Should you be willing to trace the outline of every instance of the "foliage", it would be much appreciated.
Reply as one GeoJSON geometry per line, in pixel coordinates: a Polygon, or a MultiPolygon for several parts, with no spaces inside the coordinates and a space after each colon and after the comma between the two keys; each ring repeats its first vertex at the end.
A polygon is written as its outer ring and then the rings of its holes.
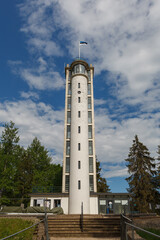
{"type": "MultiPolygon", "coordinates": [[[[0,221],[0,239],[6,237],[22,230],[33,225],[34,223],[33,221],[21,219],[7,218],[1,218],[0,221]]],[[[27,230],[20,234],[16,235],[16,236],[11,238],[11,239],[15,239],[19,240],[23,239],[24,240],[32,239],[33,238],[33,234],[35,229],[35,227],[34,227],[27,230]]]]}
{"type": "Polygon", "coordinates": [[[133,144],[128,155],[128,158],[125,160],[129,163],[127,165],[130,176],[125,179],[128,181],[129,187],[128,191],[130,192],[135,208],[135,210],[137,210],[141,212],[149,212],[149,203],[155,202],[154,201],[154,194],[155,196],[154,186],[152,182],[152,179],[156,172],[154,169],[155,169],[155,162],[154,158],[151,157],[149,152],[146,146],[142,145],[144,144],[139,141],[137,134],[134,140],[133,139],[133,144]]]}
{"type": "Polygon", "coordinates": [[[105,178],[101,177],[101,172],[100,161],[98,161],[97,157],[96,160],[96,166],[97,180],[97,192],[109,192],[110,190],[108,184],[107,186],[107,182],[105,178]]]}
{"type": "Polygon", "coordinates": [[[58,164],[53,164],[51,158],[48,153],[48,151],[45,147],[41,145],[40,141],[36,138],[34,138],[30,146],[26,150],[17,143],[19,142],[18,129],[12,121],[8,124],[4,124],[4,130],[2,134],[0,145],[0,189],[1,193],[0,204],[9,205],[19,205],[23,203],[27,206],[29,202],[29,193],[31,193],[33,188],[39,186],[43,186],[44,191],[49,188],[53,189],[62,184],[62,167],[58,164]]]}

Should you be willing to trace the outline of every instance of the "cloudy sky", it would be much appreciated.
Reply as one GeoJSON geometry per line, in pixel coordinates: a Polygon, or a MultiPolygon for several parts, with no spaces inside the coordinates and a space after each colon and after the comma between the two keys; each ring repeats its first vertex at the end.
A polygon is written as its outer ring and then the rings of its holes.
{"type": "Polygon", "coordinates": [[[127,170],[124,160],[127,156],[135,135],[138,134],[140,141],[149,148],[152,157],[156,157],[157,146],[160,142],[160,64],[160,1],[153,0],[47,0],[0,0],[0,83],[0,133],[3,129],[3,123],[12,120],[19,129],[19,133],[21,138],[20,143],[26,148],[36,135],[42,143],[49,150],[54,162],[62,164],[63,152],[64,110],[65,86],[65,79],[64,66],[71,63],[78,55],[78,45],[80,40],[88,42],[87,46],[81,46],[81,55],[88,63],[92,63],[95,68],[94,84],[95,112],[96,153],[101,163],[103,175],[107,180],[112,192],[126,192],[127,184],[125,180],[127,170]]]}

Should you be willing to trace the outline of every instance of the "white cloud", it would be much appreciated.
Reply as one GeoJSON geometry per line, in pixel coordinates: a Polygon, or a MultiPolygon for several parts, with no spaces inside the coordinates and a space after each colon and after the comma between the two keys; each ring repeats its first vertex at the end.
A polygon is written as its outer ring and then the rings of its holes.
{"type": "Polygon", "coordinates": [[[94,105],[97,106],[103,105],[106,104],[107,101],[103,99],[94,99],[94,105]]]}
{"type": "Polygon", "coordinates": [[[44,58],[40,57],[37,59],[36,59],[32,65],[32,68],[31,66],[27,68],[20,61],[8,61],[9,64],[14,74],[20,75],[21,78],[26,81],[30,88],[33,88],[41,90],[49,89],[56,90],[64,89],[64,85],[65,81],[61,76],[55,69],[55,66],[53,62],[47,61],[44,58]]]}
{"type": "MultiPolygon", "coordinates": [[[[54,162],[62,163],[63,144],[64,116],[64,110],[58,111],[54,111],[51,106],[47,105],[42,102],[36,103],[30,100],[24,100],[26,101],[10,102],[7,101],[0,105],[0,110],[1,122],[8,122],[13,121],[19,129],[20,140],[20,144],[26,147],[31,143],[34,137],[37,137],[46,148],[51,152],[54,162]]],[[[3,130],[2,126],[0,130],[3,130]]]]}
{"type": "Polygon", "coordinates": [[[26,99],[31,98],[35,99],[39,99],[39,97],[37,93],[35,92],[30,92],[32,91],[26,92],[22,92],[24,91],[20,92],[21,97],[26,99]]]}

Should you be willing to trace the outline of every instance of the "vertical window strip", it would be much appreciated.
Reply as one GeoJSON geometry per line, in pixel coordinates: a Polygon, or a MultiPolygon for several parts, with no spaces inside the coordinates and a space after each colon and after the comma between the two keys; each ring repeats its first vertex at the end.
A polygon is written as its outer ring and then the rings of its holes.
{"type": "Polygon", "coordinates": [[[81,189],[81,182],[82,181],[78,180],[78,189],[81,189]]]}
{"type": "Polygon", "coordinates": [[[82,117],[81,116],[81,112],[79,110],[78,112],[78,118],[82,117]]]}
{"type": "Polygon", "coordinates": [[[82,132],[81,131],[81,127],[79,125],[78,127],[78,133],[82,132]]]}
{"type": "Polygon", "coordinates": [[[81,161],[78,161],[78,169],[81,169],[81,161]]]}
{"type": "Polygon", "coordinates": [[[81,146],[79,142],[78,144],[78,151],[82,150],[81,149],[81,146]]]}
{"type": "Polygon", "coordinates": [[[80,103],[81,102],[81,98],[79,96],[78,98],[78,103],[80,103]]]}

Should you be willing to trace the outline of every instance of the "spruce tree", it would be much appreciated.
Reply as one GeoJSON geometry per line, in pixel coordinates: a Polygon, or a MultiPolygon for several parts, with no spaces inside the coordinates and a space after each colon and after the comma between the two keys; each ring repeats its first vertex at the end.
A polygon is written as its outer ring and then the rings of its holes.
{"type": "Polygon", "coordinates": [[[110,190],[108,184],[107,186],[107,182],[105,178],[101,177],[101,172],[100,161],[98,161],[97,157],[96,160],[96,166],[97,180],[97,192],[109,192],[110,190]]]}
{"type": "Polygon", "coordinates": [[[154,199],[154,186],[152,182],[153,177],[156,173],[155,168],[155,160],[150,155],[150,153],[147,147],[140,142],[137,135],[136,135],[134,141],[133,139],[133,144],[129,151],[128,158],[126,159],[128,170],[128,171],[130,175],[126,180],[127,180],[129,185],[129,189],[128,190],[131,195],[136,210],[143,213],[146,212],[150,212],[149,203],[153,203],[154,199]]]}

